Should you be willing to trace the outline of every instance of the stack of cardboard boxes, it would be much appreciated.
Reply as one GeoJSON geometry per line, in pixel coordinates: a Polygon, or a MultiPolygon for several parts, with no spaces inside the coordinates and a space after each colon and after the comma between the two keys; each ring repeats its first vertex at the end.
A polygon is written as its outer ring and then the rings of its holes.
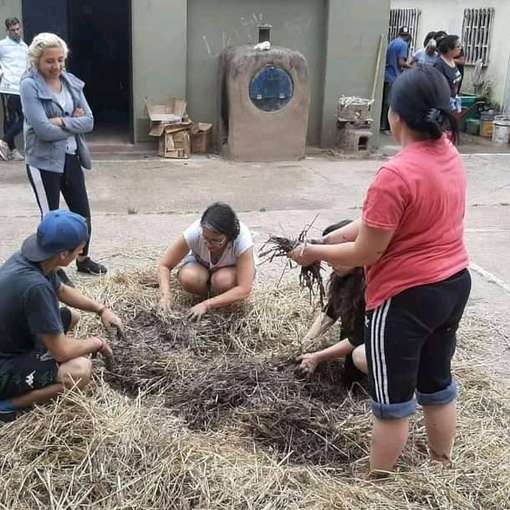
{"type": "Polygon", "coordinates": [[[205,153],[209,152],[212,135],[212,124],[200,123],[193,124],[186,113],[186,108],[187,104],[185,100],[171,96],[164,104],[155,104],[148,99],[145,100],[147,110],[151,123],[149,135],[154,136],[159,138],[158,154],[161,157],[170,158],[185,159],[189,158],[191,152],[197,153],[198,152],[205,153]]]}

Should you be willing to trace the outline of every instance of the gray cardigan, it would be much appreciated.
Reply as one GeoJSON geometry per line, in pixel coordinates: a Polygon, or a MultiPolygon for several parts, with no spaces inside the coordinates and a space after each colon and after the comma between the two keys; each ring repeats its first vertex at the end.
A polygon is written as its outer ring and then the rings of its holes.
{"type": "Polygon", "coordinates": [[[64,170],[67,139],[72,134],[76,135],[77,145],[77,151],[82,167],[90,170],[91,166],[90,153],[83,134],[93,131],[94,121],[92,112],[83,93],[84,83],[72,74],[63,71],[61,78],[71,94],[75,108],[81,108],[86,114],[81,117],[75,117],[65,116],[62,108],[49,88],[43,76],[34,69],[30,69],[22,76],[20,84],[20,95],[25,119],[24,128],[25,150],[25,159],[28,164],[39,169],[60,173],[64,170]],[[49,118],[63,117],[65,127],[61,128],[50,123],[49,118]]]}

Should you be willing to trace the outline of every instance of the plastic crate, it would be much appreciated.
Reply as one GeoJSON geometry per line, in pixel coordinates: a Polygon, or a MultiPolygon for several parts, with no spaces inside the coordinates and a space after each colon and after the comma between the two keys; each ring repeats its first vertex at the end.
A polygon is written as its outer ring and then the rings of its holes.
{"type": "Polygon", "coordinates": [[[461,102],[463,108],[469,108],[473,106],[477,100],[479,98],[475,95],[468,94],[470,95],[464,95],[460,96],[461,102]]]}

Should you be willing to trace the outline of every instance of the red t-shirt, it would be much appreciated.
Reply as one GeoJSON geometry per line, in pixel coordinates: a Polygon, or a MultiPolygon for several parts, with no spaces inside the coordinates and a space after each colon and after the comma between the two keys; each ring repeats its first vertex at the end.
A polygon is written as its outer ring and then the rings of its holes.
{"type": "Polygon", "coordinates": [[[468,266],[468,257],[463,238],[463,221],[465,212],[466,182],[463,164],[457,150],[444,135],[440,140],[415,142],[406,147],[379,170],[367,193],[363,208],[363,222],[370,227],[395,231],[391,241],[382,257],[373,265],[366,268],[366,304],[368,310],[376,308],[389,298],[409,288],[444,280],[468,266]]]}

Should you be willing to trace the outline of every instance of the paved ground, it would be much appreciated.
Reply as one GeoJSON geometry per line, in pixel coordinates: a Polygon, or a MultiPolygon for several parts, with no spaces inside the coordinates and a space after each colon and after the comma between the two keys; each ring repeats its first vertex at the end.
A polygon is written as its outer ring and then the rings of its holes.
{"type": "MultiPolygon", "coordinates": [[[[188,161],[174,161],[125,155],[106,155],[101,153],[96,155],[94,170],[87,175],[93,213],[93,232],[92,255],[106,263],[111,270],[121,270],[131,266],[153,265],[158,253],[212,201],[221,200],[231,203],[254,232],[256,243],[261,244],[270,233],[296,233],[319,213],[316,225],[320,227],[343,218],[355,218],[359,215],[364,191],[380,164],[380,160],[338,160],[326,153],[316,155],[299,162],[261,164],[228,162],[215,157],[195,157],[188,161]]],[[[466,222],[466,237],[472,262],[474,284],[470,305],[482,313],[490,313],[505,323],[510,307],[510,266],[507,261],[510,244],[510,155],[478,147],[484,154],[464,154],[469,183],[469,192],[466,222]]],[[[0,165],[0,262],[19,246],[20,241],[34,230],[39,218],[34,198],[27,181],[23,164],[3,161],[0,165]]],[[[486,348],[488,356],[497,359],[496,371],[504,375],[510,374],[510,342],[508,338],[486,348]]],[[[261,266],[260,275],[266,280],[280,276],[280,268],[261,266]]],[[[395,148],[387,147],[387,154],[395,148]]]]}

